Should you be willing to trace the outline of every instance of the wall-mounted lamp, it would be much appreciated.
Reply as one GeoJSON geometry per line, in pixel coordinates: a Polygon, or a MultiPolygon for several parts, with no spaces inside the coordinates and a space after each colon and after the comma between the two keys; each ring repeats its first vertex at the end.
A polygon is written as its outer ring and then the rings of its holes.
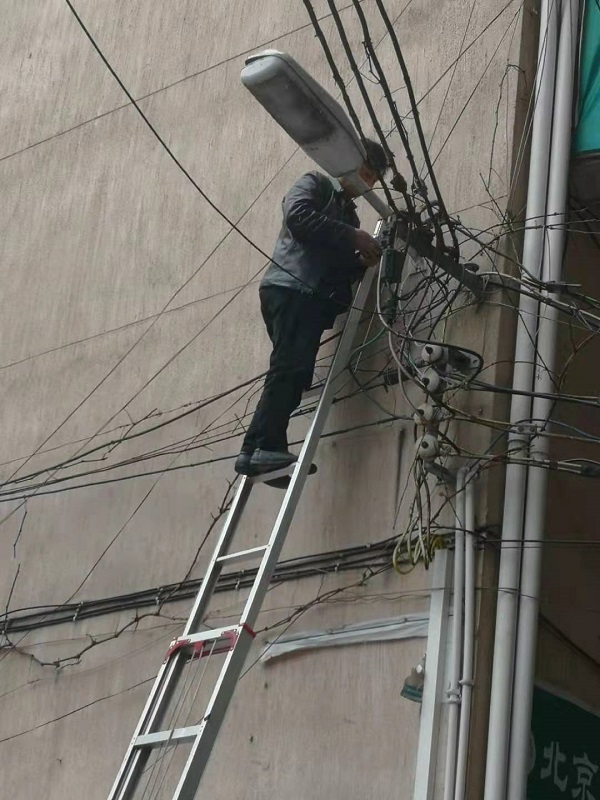
{"type": "Polygon", "coordinates": [[[425,673],[425,655],[417,666],[412,669],[410,675],[405,679],[401,694],[405,698],[415,702],[421,703],[422,699],[425,673]]]}

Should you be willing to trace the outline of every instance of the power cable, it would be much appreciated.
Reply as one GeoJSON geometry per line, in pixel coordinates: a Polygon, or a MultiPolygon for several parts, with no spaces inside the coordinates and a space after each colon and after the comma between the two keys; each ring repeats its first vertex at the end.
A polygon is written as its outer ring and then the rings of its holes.
{"type": "MultiPolygon", "coordinates": [[[[139,106],[86,27],[70,0],[65,1],[77,22],[105,65],[143,121],[178,168],[210,207],[223,219],[230,228],[234,231],[255,250],[267,259],[268,264],[272,261],[272,257],[263,250],[231,220],[227,214],[210,198],[176,156],[149,119],[139,106]]],[[[302,285],[306,283],[285,269],[282,265],[276,264],[280,269],[289,274],[302,285]]],[[[328,294],[322,296],[327,299],[331,299],[328,294]]],[[[344,304],[344,309],[348,308],[344,304]]]]}
{"type": "MultiPolygon", "coordinates": [[[[139,609],[173,603],[192,598],[196,595],[202,584],[202,578],[187,579],[179,582],[106,598],[66,603],[55,606],[44,606],[37,609],[16,609],[5,615],[1,622],[2,630],[9,634],[26,631],[31,631],[60,624],[139,609]],[[34,613],[22,614],[28,610],[34,613]]],[[[347,547],[336,550],[305,555],[278,562],[272,581],[278,583],[374,566],[381,566],[388,562],[394,540],[389,538],[374,543],[347,547]]],[[[247,568],[221,574],[215,592],[227,592],[250,587],[259,568],[247,568]]]]}
{"type": "MultiPolygon", "coordinates": [[[[102,485],[123,482],[140,478],[144,478],[197,467],[211,465],[222,462],[235,460],[237,453],[175,466],[167,467],[157,470],[151,470],[141,473],[95,481],[90,481],[72,486],[64,487],[60,489],[52,489],[41,491],[36,490],[29,494],[12,496],[0,502],[11,502],[20,501],[24,502],[32,497],[40,497],[54,494],[58,494],[68,491],[102,485]]],[[[412,422],[412,416],[394,415],[386,410],[387,417],[383,419],[355,425],[324,433],[321,438],[326,438],[334,436],[338,436],[362,429],[377,426],[391,421],[389,420],[412,422]]],[[[303,439],[290,442],[290,446],[302,445],[303,439]]]]}
{"type": "Polygon", "coordinates": [[[456,119],[433,160],[432,166],[436,164],[446,145],[451,137],[477,91],[487,72],[498,52],[511,27],[515,22],[521,12],[521,6],[513,17],[507,29],[501,38],[500,38],[496,47],[487,63],[483,72],[476,83],[474,88],[465,102],[456,119]]]}
{"type": "MultiPolygon", "coordinates": [[[[65,602],[68,604],[72,599],[80,590],[95,570],[108,551],[112,546],[142,507],[158,483],[167,472],[178,468],[172,465],[158,472],[158,477],[143,497],[125,523],[117,532],[109,542],[84,577],[76,589],[65,602]]],[[[11,647],[4,656],[0,657],[0,662],[11,652],[19,646],[27,634],[26,632],[17,643],[10,643],[11,647]]],[[[374,423],[368,423],[370,424],[357,426],[341,431],[343,433],[362,427],[369,427],[374,423]]],[[[333,432],[324,435],[326,436],[335,435],[340,432],[333,432]]],[[[108,482],[106,480],[95,484],[108,482]]],[[[145,476],[151,474],[146,471],[145,476]]],[[[88,485],[95,485],[91,481],[88,485]]],[[[212,459],[213,463],[218,459],[212,459]]],[[[51,492],[45,492],[43,494],[53,493],[51,492]]],[[[178,453],[175,460],[179,457],[178,453]]]]}
{"type": "MultiPolygon", "coordinates": [[[[88,444],[101,432],[103,428],[118,416],[127,406],[145,388],[188,346],[203,333],[206,329],[237,297],[244,289],[239,289],[211,318],[186,344],[181,347],[177,353],[168,360],[144,385],[124,406],[111,416],[109,420],[103,424],[101,428],[85,443],[88,444]]],[[[7,480],[12,480],[20,469],[33,458],[33,457],[65,423],[75,412],[76,408],[60,425],[20,466],[7,480]]],[[[0,525],[12,517],[21,506],[16,506],[0,520],[0,525]]],[[[71,458],[77,456],[85,448],[84,444],[71,458]]],[[[50,480],[55,473],[51,473],[46,482],[50,480]]],[[[85,400],[78,405],[79,409],[85,400]]]]}
{"type": "MultiPolygon", "coordinates": [[[[228,57],[176,80],[137,98],[138,103],[153,97],[172,88],[253,53],[261,49],[302,31],[310,27],[310,23],[306,23],[281,34],[257,44],[251,48],[236,53],[228,57]]],[[[32,143],[24,147],[0,157],[1,162],[19,155],[39,146],[47,143],[112,114],[129,107],[129,102],[121,105],[83,121],[75,125],[32,143]]],[[[344,11],[352,7],[349,3],[348,5],[340,7],[339,11],[344,11]]],[[[327,14],[319,17],[319,21],[326,19],[331,15],[327,14]]],[[[409,6],[412,0],[408,1],[409,6]]]]}
{"type": "Polygon", "coordinates": [[[104,695],[56,717],[50,720],[38,724],[27,729],[0,739],[0,745],[46,727],[57,722],[61,721],[97,704],[104,701],[124,694],[148,683],[155,680],[156,674],[123,689],[104,695]]]}
{"type": "MultiPolygon", "coordinates": [[[[439,110],[436,120],[429,142],[429,151],[431,149],[442,115],[446,103],[455,77],[459,62],[457,60],[454,64],[450,78],[441,104],[439,110]]],[[[473,0],[467,22],[459,48],[459,54],[463,50],[477,0],[473,0]]]]}
{"type": "MultiPolygon", "coordinates": [[[[500,10],[484,27],[458,55],[448,66],[444,71],[424,93],[417,102],[418,107],[431,93],[454,67],[456,63],[462,59],[485,33],[489,30],[504,13],[516,0],[508,0],[500,10]]],[[[399,89],[392,92],[396,93],[399,89]]]]}
{"type": "Polygon", "coordinates": [[[114,328],[109,328],[79,339],[70,341],[60,345],[44,350],[5,364],[0,364],[0,372],[23,364],[38,358],[67,349],[74,346],[92,341],[101,337],[120,332],[129,328],[141,325],[146,322],[150,322],[156,317],[162,315],[166,316],[172,314],[188,309],[193,306],[235,291],[241,287],[238,285],[209,295],[205,295],[201,297],[170,309],[135,320],[125,323],[114,328]]]}
{"type": "MultiPolygon", "coordinates": [[[[395,175],[398,173],[393,154],[384,135],[367,92],[359,69],[346,36],[340,16],[333,0],[328,0],[328,4],[358,87],[360,91],[372,122],[377,133],[389,163],[395,175]]],[[[307,0],[303,0],[304,4],[322,48],[351,118],[363,143],[366,138],[361,126],[360,121],[348,94],[344,83],[315,14],[311,3],[307,0]]],[[[397,213],[396,205],[382,173],[379,176],[388,204],[397,213]]]]}
{"type": "MultiPolygon", "coordinates": [[[[94,47],[123,90],[127,95],[131,102],[154,134],[165,148],[171,157],[184,173],[200,192],[205,199],[215,208],[227,222],[231,224],[232,228],[241,233],[233,223],[218,209],[210,201],[182,166],[160,137],[147,118],[143,113],[136,105],[135,101],[110,65],[98,46],[93,39],[77,14],[72,4],[67,0],[69,7],[94,47]]],[[[57,430],[55,430],[48,438],[51,438],[57,430]]],[[[43,442],[39,449],[48,441],[43,442]]],[[[249,237],[245,237],[250,242],[249,237]]],[[[407,5],[402,11],[406,10],[407,5]]],[[[401,12],[400,16],[404,12],[401,12]]]]}
{"type": "MultiPolygon", "coordinates": [[[[126,426],[129,432],[87,450],[79,450],[75,455],[11,481],[7,479],[1,485],[5,487],[13,484],[20,484],[50,472],[54,474],[60,470],[73,466],[86,460],[91,456],[102,451],[112,452],[118,446],[166,427],[192,414],[196,414],[201,410],[243,388],[255,386],[264,376],[267,372],[263,372],[213,396],[195,403],[186,403],[183,411],[176,415],[139,431],[132,432],[133,425],[126,426]]],[[[327,338],[322,342],[323,346],[339,338],[340,334],[336,333],[327,338]]],[[[75,443],[85,442],[89,443],[93,437],[88,437],[75,443]]],[[[103,471],[109,467],[103,467],[97,471],[103,471]]],[[[46,485],[52,481],[48,480],[42,485],[46,485]]],[[[232,406],[239,402],[239,397],[232,406]]]]}
{"type": "MultiPolygon", "coordinates": [[[[295,621],[312,607],[327,602],[350,588],[362,587],[371,579],[388,570],[387,565],[376,572],[370,571],[365,572],[360,580],[349,585],[326,592],[322,595],[317,595],[314,599],[307,603],[279,622],[271,625],[261,631],[257,631],[258,634],[282,625],[286,626],[274,639],[269,646],[273,646],[295,621]]],[[[0,739],[0,744],[19,738],[25,735],[60,721],[88,708],[106,700],[111,699],[155,680],[156,674],[125,688],[103,696],[44,722],[27,729],[0,739]]],[[[258,663],[258,659],[249,665],[241,676],[242,679],[258,663]]]]}
{"type": "MultiPolygon", "coordinates": [[[[243,239],[270,261],[270,257],[257,245],[209,198],[175,155],[139,106],[125,85],[109,62],[81,19],[70,0],[64,0],[85,34],[105,65],[126,95],[137,112],[172,160],[203,198],[227,223],[231,230],[235,230],[243,239]]],[[[19,467],[20,470],[67,422],[117,368],[137,344],[137,341],[117,363],[112,369],[70,413],[19,467]]],[[[184,347],[153,376],[144,385],[129,402],[139,395],[172,360],[183,351],[184,347]]],[[[127,404],[108,420],[102,427],[110,423],[128,404],[127,404]]],[[[7,516],[0,520],[0,524],[6,521],[17,509],[17,507],[7,516]]],[[[151,328],[159,318],[157,317],[150,327],[151,328]]],[[[15,476],[16,472],[10,476],[9,480],[15,476]]],[[[234,296],[230,302],[237,296],[238,292],[234,296]]]]}
{"type": "MultiPolygon", "coordinates": [[[[395,30],[382,0],[374,0],[377,6],[391,41],[398,63],[400,67],[408,96],[415,126],[430,180],[438,203],[440,217],[446,222],[452,240],[454,252],[458,255],[458,243],[441,192],[430,157],[422,126],[410,75],[395,30]]],[[[384,89],[382,80],[382,88],[395,122],[398,126],[399,116],[388,86],[384,89]]],[[[443,248],[443,241],[438,241],[438,247],[443,248]]]]}

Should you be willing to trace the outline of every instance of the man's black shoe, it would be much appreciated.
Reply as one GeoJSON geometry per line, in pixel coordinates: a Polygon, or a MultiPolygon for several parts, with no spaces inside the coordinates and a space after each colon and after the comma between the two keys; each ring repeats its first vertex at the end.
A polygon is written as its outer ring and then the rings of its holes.
{"type": "Polygon", "coordinates": [[[235,462],[234,469],[238,474],[248,476],[254,474],[254,473],[251,467],[251,462],[252,454],[243,452],[241,452],[238,456],[235,462]]]}
{"type": "Polygon", "coordinates": [[[250,460],[249,466],[253,474],[262,474],[282,469],[292,464],[297,460],[297,456],[287,451],[271,451],[256,449],[250,460]]]}

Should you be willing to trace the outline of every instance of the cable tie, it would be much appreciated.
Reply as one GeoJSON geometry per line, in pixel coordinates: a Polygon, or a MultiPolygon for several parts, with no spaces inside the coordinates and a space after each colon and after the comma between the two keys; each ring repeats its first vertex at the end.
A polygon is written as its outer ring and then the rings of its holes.
{"type": "Polygon", "coordinates": [[[548,281],[543,284],[546,290],[555,292],[560,293],[568,291],[571,289],[581,289],[582,284],[572,283],[568,283],[564,281],[548,281]]]}

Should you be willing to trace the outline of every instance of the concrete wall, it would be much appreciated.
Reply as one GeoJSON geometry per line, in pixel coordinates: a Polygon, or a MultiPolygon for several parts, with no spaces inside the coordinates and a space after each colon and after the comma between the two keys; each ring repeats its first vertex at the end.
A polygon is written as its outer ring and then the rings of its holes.
{"type": "MultiPolygon", "coordinates": [[[[73,482],[81,488],[50,494],[68,484],[43,485],[29,501],[2,499],[0,598],[9,611],[122,594],[180,581],[188,572],[201,576],[214,534],[196,559],[198,546],[223,498],[239,439],[211,443],[206,432],[225,422],[229,434],[260,384],[251,384],[165,427],[56,472],[54,466],[88,448],[168,420],[194,404],[262,373],[268,352],[257,303],[257,280],[266,259],[231,230],[182,175],[131,107],[61,0],[4,3],[0,53],[2,93],[0,152],[2,293],[0,299],[2,432],[2,478],[41,472],[41,483],[93,470],[73,482]],[[97,470],[152,453],[152,457],[105,473],[97,470]],[[131,479],[97,485],[112,477],[131,479]]],[[[215,203],[268,254],[279,225],[279,202],[287,187],[310,164],[239,85],[244,54],[268,45],[291,51],[332,92],[334,85],[301,3],[274,0],[176,0],[161,4],[146,0],[80,0],[76,7],[108,58],[173,151],[215,203]]],[[[205,781],[217,796],[364,797],[410,796],[420,709],[398,696],[404,678],[424,652],[423,640],[324,651],[254,668],[241,684],[205,781]]],[[[0,769],[7,794],[17,800],[106,795],[169,639],[178,632],[187,604],[171,604],[113,638],[136,614],[125,612],[11,637],[18,647],[0,653],[0,769]],[[42,666],[77,654],[93,643],[74,666],[42,666]]],[[[517,82],[523,12],[520,4],[475,3],[387,0],[413,79],[447,207],[473,229],[495,225],[517,186],[510,174],[515,152],[514,119],[523,89],[517,82]]],[[[412,492],[398,511],[413,459],[411,423],[388,422],[383,408],[411,418],[401,390],[378,391],[335,407],[328,431],[380,423],[322,441],[318,474],[309,483],[283,555],[286,559],[384,539],[403,529],[412,492]]],[[[259,628],[280,622],[325,592],[345,589],[298,618],[291,630],[307,630],[427,609],[429,576],[418,568],[407,578],[388,572],[362,583],[362,571],[285,584],[271,592],[259,628]]],[[[471,309],[448,324],[448,340],[484,351],[490,382],[496,377],[501,342],[498,313],[471,309]]],[[[264,541],[280,495],[261,487],[253,498],[240,544],[264,541]]],[[[374,38],[402,113],[407,109],[401,76],[372,0],[364,0],[374,38]]],[[[495,477],[481,483],[478,524],[499,521],[495,477]]],[[[362,33],[350,8],[341,11],[354,52],[361,54],[362,33]]],[[[482,395],[459,401],[481,417],[495,414],[493,398],[482,395]]],[[[220,596],[216,614],[233,619],[243,595],[220,596]]],[[[491,434],[464,430],[468,450],[485,451],[491,434]]],[[[385,128],[391,124],[376,85],[368,84],[385,128]]],[[[292,425],[295,438],[303,436],[305,421],[292,425]]],[[[372,227],[375,215],[364,209],[364,227],[372,227]]],[[[367,121],[353,83],[350,93],[367,121]]],[[[341,46],[329,36],[341,66],[341,46]]],[[[324,16],[326,2],[313,5],[324,16]]]]}

